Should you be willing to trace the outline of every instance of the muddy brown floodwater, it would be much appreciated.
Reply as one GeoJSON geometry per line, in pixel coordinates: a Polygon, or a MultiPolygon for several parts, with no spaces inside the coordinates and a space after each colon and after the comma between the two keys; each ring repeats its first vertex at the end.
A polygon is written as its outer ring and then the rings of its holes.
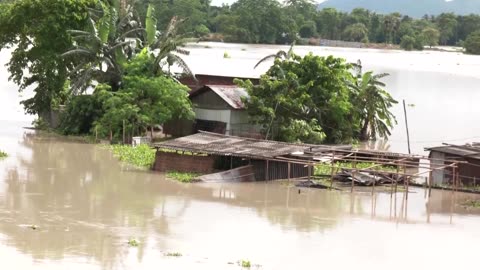
{"type": "Polygon", "coordinates": [[[0,256],[3,269],[239,269],[238,260],[249,260],[253,269],[385,269],[467,269],[477,264],[477,250],[480,239],[480,212],[466,209],[458,205],[460,201],[477,196],[456,194],[453,206],[450,192],[434,191],[427,207],[423,189],[414,189],[406,204],[402,199],[404,194],[399,192],[393,201],[388,193],[379,193],[372,197],[369,191],[355,193],[300,189],[276,182],[243,184],[182,184],[168,180],[161,174],[137,169],[119,163],[109,151],[98,146],[78,143],[33,132],[22,128],[23,123],[0,122],[0,147],[11,155],[0,162],[0,256]],[[132,248],[127,242],[135,238],[140,244],[132,248]],[[167,256],[168,253],[181,253],[181,257],[167,256]]]}

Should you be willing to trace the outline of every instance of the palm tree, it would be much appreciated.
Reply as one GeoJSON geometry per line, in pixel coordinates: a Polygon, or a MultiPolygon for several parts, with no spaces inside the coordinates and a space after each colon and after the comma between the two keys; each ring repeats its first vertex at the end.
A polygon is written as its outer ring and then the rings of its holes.
{"type": "Polygon", "coordinates": [[[174,77],[170,70],[171,66],[176,65],[180,67],[185,74],[194,76],[185,62],[178,54],[188,54],[188,51],[178,48],[188,42],[186,38],[177,34],[177,30],[183,21],[174,16],[164,32],[157,32],[153,6],[149,5],[144,29],[139,23],[139,19],[130,4],[124,11],[125,2],[120,3],[116,0],[108,2],[99,2],[98,6],[90,11],[90,26],[88,31],[80,30],[70,30],[76,46],[61,56],[68,57],[76,57],[80,59],[78,64],[71,72],[73,94],[85,91],[92,82],[107,83],[115,91],[120,87],[123,74],[123,65],[140,51],[146,49],[150,51],[155,64],[151,74],[156,75],[162,73],[174,77]],[[118,14],[123,14],[122,18],[118,14]]]}
{"type": "Polygon", "coordinates": [[[388,92],[383,89],[386,85],[379,80],[390,75],[386,73],[378,74],[374,74],[371,72],[362,73],[362,69],[361,62],[360,61],[355,65],[356,71],[353,81],[350,85],[354,95],[354,102],[359,112],[361,127],[359,138],[361,141],[374,140],[379,136],[386,139],[391,134],[390,130],[396,122],[396,118],[389,110],[393,105],[398,103],[388,92]]]}

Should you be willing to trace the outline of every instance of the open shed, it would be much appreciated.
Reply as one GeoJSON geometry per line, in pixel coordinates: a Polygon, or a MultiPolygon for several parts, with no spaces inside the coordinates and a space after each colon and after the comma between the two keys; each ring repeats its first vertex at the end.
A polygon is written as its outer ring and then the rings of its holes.
{"type": "MultiPolygon", "coordinates": [[[[465,185],[477,185],[480,178],[480,143],[471,143],[473,144],[457,145],[446,144],[441,146],[428,148],[425,150],[430,151],[429,157],[431,160],[432,167],[437,167],[451,163],[453,160],[458,162],[457,172],[460,182],[465,185]]],[[[452,183],[454,176],[453,167],[446,167],[440,170],[434,170],[432,175],[434,184],[448,184],[452,183]]]]}
{"type": "MultiPolygon", "coordinates": [[[[230,136],[220,134],[200,131],[200,133],[160,143],[154,145],[157,150],[156,158],[154,169],[158,171],[167,171],[194,172],[207,174],[247,166],[252,166],[256,181],[307,177],[313,174],[313,162],[309,165],[309,160],[297,158],[293,158],[293,155],[300,155],[311,150],[319,145],[297,144],[255,139],[242,137],[230,136]]],[[[324,146],[330,149],[334,149],[334,147],[328,146],[324,146]]]]}

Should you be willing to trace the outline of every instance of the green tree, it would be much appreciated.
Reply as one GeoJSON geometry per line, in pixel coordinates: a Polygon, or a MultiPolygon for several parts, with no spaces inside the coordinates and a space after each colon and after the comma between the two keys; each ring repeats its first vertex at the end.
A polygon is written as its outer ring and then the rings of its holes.
{"type": "Polygon", "coordinates": [[[362,42],[367,43],[368,41],[368,30],[366,26],[362,23],[355,23],[357,24],[350,25],[344,30],[343,34],[344,40],[349,41],[362,42]]]}
{"type": "Polygon", "coordinates": [[[480,55],[480,31],[477,31],[469,35],[465,41],[464,45],[465,47],[466,53],[480,55]]]}
{"type": "Polygon", "coordinates": [[[125,65],[125,74],[121,88],[115,92],[111,91],[111,86],[102,84],[97,87],[94,94],[97,100],[101,103],[104,114],[95,122],[95,126],[102,136],[107,136],[111,131],[114,138],[121,138],[124,124],[126,129],[130,135],[144,134],[144,132],[156,125],[161,125],[175,117],[186,119],[191,119],[193,114],[191,103],[188,97],[188,93],[189,89],[176,81],[164,75],[157,75],[152,72],[152,68],[155,63],[155,58],[145,49],[131,60],[132,61],[125,65]]]}
{"type": "Polygon", "coordinates": [[[318,143],[323,139],[327,142],[350,142],[358,131],[358,126],[352,114],[352,105],[350,101],[350,92],[345,81],[351,79],[350,66],[343,60],[332,56],[328,57],[315,56],[310,54],[302,58],[292,53],[291,57],[276,59],[274,64],[266,74],[262,76],[259,85],[254,85],[248,81],[238,82],[241,86],[246,88],[251,97],[246,101],[251,121],[262,126],[266,134],[272,125],[274,127],[269,139],[318,143]]]}
{"type": "Polygon", "coordinates": [[[390,109],[393,105],[398,103],[387,91],[383,89],[386,85],[379,80],[389,75],[385,73],[381,74],[374,74],[372,71],[364,73],[362,71],[361,61],[356,66],[356,75],[353,81],[350,85],[353,90],[354,95],[353,102],[355,109],[359,112],[361,125],[359,139],[363,141],[370,140],[375,140],[379,136],[382,138],[386,138],[391,134],[390,130],[396,122],[395,116],[390,111],[390,109]]]}
{"type": "Polygon", "coordinates": [[[422,35],[426,44],[431,47],[436,46],[437,46],[439,41],[440,33],[437,29],[431,27],[427,27],[429,28],[425,28],[422,32],[422,35]]]}
{"type": "Polygon", "coordinates": [[[451,39],[455,40],[452,44],[455,44],[456,42],[455,38],[456,33],[456,29],[458,25],[458,23],[455,14],[451,13],[442,13],[436,18],[438,28],[440,32],[440,41],[442,45],[447,45],[448,43],[451,39]]]}
{"type": "Polygon", "coordinates": [[[414,50],[416,41],[414,37],[408,35],[404,35],[401,40],[400,47],[407,51],[411,51],[414,50]]]}
{"type": "Polygon", "coordinates": [[[309,38],[314,36],[317,34],[316,23],[313,21],[308,21],[300,27],[299,33],[302,38],[309,38]]]}
{"type": "Polygon", "coordinates": [[[63,90],[68,76],[67,69],[80,59],[65,59],[59,56],[72,46],[72,39],[68,29],[82,29],[87,25],[88,11],[94,4],[94,0],[46,0],[42,1],[30,0],[21,0],[0,5],[0,49],[8,47],[13,48],[12,56],[7,66],[10,73],[10,79],[20,86],[19,92],[30,86],[34,88],[35,96],[22,102],[28,114],[46,114],[54,109],[55,105],[63,103],[66,97],[63,90]]]}

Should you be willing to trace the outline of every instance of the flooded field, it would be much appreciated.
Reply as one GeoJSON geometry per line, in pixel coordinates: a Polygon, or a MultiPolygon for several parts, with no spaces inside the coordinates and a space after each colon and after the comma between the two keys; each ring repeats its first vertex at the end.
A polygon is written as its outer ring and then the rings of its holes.
{"type": "Polygon", "coordinates": [[[40,134],[21,128],[26,123],[0,122],[0,146],[11,155],[0,163],[0,259],[9,269],[240,269],[238,261],[250,261],[253,269],[316,269],[320,267],[368,269],[405,269],[415,263],[415,268],[442,269],[452,268],[465,269],[476,263],[477,244],[480,239],[480,211],[466,209],[458,204],[477,196],[457,194],[454,198],[451,192],[434,191],[430,203],[426,203],[423,189],[413,189],[406,203],[402,192],[393,197],[388,193],[378,193],[372,197],[369,189],[355,193],[300,189],[279,182],[240,184],[182,184],[168,180],[161,174],[139,170],[120,164],[109,151],[98,146],[78,143],[40,134]],[[128,241],[135,239],[139,246],[129,246],[128,241]]]}

